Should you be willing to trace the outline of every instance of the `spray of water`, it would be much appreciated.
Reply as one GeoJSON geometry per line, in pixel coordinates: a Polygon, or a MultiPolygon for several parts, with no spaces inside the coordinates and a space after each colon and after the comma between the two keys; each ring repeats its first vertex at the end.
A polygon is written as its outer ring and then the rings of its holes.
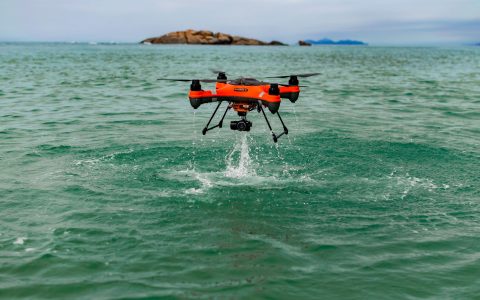
{"type": "Polygon", "coordinates": [[[226,167],[225,176],[232,178],[240,178],[248,176],[253,176],[257,175],[252,165],[253,162],[250,156],[247,135],[246,133],[241,133],[240,137],[237,141],[232,150],[226,157],[226,167]],[[235,161],[238,156],[238,165],[235,164],[235,161]]]}
{"type": "Polygon", "coordinates": [[[193,132],[192,147],[192,158],[190,162],[190,167],[191,169],[195,169],[195,165],[196,147],[197,139],[196,120],[196,113],[194,110],[193,114],[192,125],[193,132]]]}

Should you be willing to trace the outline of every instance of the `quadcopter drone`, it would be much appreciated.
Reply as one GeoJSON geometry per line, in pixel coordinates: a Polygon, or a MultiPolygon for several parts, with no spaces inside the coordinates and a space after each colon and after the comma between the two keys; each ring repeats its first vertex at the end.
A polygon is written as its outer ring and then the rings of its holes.
{"type": "Polygon", "coordinates": [[[226,72],[213,70],[212,71],[217,74],[217,79],[178,79],[160,78],[159,80],[177,81],[184,82],[191,82],[189,96],[190,103],[195,110],[204,103],[219,102],[208,122],[202,131],[203,135],[215,128],[222,128],[224,118],[229,110],[232,109],[237,112],[241,119],[237,121],[231,121],[230,126],[231,130],[244,131],[250,131],[253,122],[246,120],[247,113],[254,110],[263,115],[274,140],[275,144],[282,135],[288,135],[288,130],[278,112],[282,98],[289,99],[293,104],[297,101],[300,91],[300,87],[298,78],[303,78],[318,75],[319,73],[300,74],[280,76],[266,77],[267,78],[289,78],[288,84],[272,83],[261,81],[254,78],[246,78],[242,77],[234,80],[228,80],[226,72]],[[283,127],[283,132],[277,135],[273,131],[263,107],[267,107],[271,113],[277,115],[283,127]],[[228,104],[218,124],[214,126],[208,127],[223,102],[227,102],[228,104]],[[202,89],[201,83],[216,83],[216,92],[202,89]]]}

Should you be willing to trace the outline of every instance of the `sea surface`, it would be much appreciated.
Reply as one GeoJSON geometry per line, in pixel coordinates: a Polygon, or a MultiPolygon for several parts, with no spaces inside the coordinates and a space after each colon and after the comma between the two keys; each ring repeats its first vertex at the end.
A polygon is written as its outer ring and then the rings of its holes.
{"type": "MultiPolygon", "coordinates": [[[[0,44],[0,299],[148,299],[160,298],[201,299],[480,299],[480,47],[244,47],[10,43],[0,44]],[[216,104],[205,105],[194,111],[187,99],[189,83],[157,81],[159,77],[184,78],[215,78],[208,68],[224,69],[230,77],[256,77],[320,71],[320,76],[301,79],[305,87],[295,105],[284,99],[279,110],[290,132],[275,145],[260,113],[249,113],[254,128],[248,134],[229,130],[229,122],[240,118],[230,111],[222,128],[200,134],[216,104]]],[[[282,131],[277,116],[267,113],[276,132],[282,131]]],[[[203,84],[204,89],[215,87],[211,84],[203,84]]]]}

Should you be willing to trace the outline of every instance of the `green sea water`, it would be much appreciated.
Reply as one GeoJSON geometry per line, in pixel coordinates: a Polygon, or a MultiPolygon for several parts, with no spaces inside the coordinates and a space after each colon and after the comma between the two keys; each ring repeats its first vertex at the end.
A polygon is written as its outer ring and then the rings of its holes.
{"type": "MultiPolygon", "coordinates": [[[[163,297],[185,299],[480,299],[480,48],[350,47],[243,47],[57,44],[5,44],[0,44],[0,299],[151,299],[163,297]],[[230,131],[228,123],[239,118],[230,112],[222,129],[200,134],[216,104],[204,105],[194,112],[187,99],[189,83],[159,82],[158,77],[215,78],[207,69],[222,68],[232,75],[253,77],[321,71],[320,75],[300,81],[305,85],[295,106],[286,99],[279,108],[290,132],[275,145],[261,115],[253,111],[248,117],[254,124],[250,134],[230,131]]],[[[268,113],[276,132],[282,129],[277,117],[268,113]]]]}

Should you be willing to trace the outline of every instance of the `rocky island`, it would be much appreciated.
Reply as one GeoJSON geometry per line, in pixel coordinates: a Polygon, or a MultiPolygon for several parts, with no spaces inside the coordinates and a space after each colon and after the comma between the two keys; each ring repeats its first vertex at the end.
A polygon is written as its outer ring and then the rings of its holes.
{"type": "Polygon", "coordinates": [[[190,44],[213,45],[243,45],[264,46],[268,45],[273,46],[284,46],[284,43],[277,41],[266,42],[255,39],[218,32],[215,33],[211,31],[203,30],[194,30],[190,29],[188,30],[171,32],[161,36],[157,37],[148,38],[140,42],[143,44],[190,44]]]}

